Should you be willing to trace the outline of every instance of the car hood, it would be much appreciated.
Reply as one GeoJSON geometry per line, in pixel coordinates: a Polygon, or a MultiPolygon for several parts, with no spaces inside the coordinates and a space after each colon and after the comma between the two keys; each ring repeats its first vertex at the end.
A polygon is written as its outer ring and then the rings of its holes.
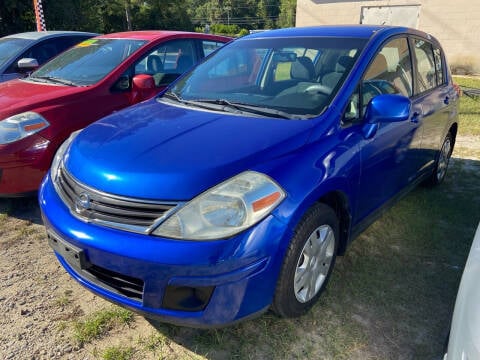
{"type": "Polygon", "coordinates": [[[297,149],[307,141],[313,121],[305,120],[289,120],[273,118],[247,117],[225,113],[194,110],[188,108],[166,105],[152,100],[109,116],[89,126],[76,137],[66,157],[66,168],[78,180],[88,186],[107,193],[139,198],[169,200],[188,200],[209,188],[241,172],[255,167],[269,160],[283,156],[297,149]]]}
{"type": "Polygon", "coordinates": [[[0,113],[2,118],[16,114],[24,111],[28,111],[40,106],[47,106],[55,102],[56,103],[60,97],[80,92],[86,89],[82,87],[74,87],[59,85],[36,83],[28,81],[15,79],[0,84],[0,113]]]}

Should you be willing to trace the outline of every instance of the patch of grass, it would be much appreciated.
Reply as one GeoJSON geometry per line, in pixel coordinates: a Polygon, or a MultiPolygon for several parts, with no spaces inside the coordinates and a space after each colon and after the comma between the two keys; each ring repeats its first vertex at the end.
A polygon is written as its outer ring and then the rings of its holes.
{"type": "Polygon", "coordinates": [[[151,334],[149,337],[139,339],[138,343],[142,346],[148,351],[156,353],[157,351],[161,351],[165,345],[167,345],[170,341],[170,339],[165,335],[159,332],[155,334],[151,334]]]}
{"type": "Polygon", "coordinates": [[[61,307],[64,307],[68,305],[71,301],[71,296],[73,292],[72,290],[65,290],[62,296],[60,297],[56,300],[56,304],[61,307]]]}
{"type": "Polygon", "coordinates": [[[95,339],[103,336],[116,326],[121,325],[130,325],[134,320],[133,313],[127,310],[116,307],[115,308],[99,311],[90,315],[88,318],[83,320],[74,322],[74,338],[81,346],[95,339]]]}
{"type": "MultiPolygon", "coordinates": [[[[462,95],[460,103],[460,118],[459,135],[480,136],[480,99],[473,99],[465,95],[462,95]]],[[[462,86],[477,88],[480,88],[480,78],[454,77],[454,81],[458,84],[462,86]]]]}
{"type": "Polygon", "coordinates": [[[63,321],[61,321],[57,323],[57,327],[58,331],[63,333],[68,327],[68,326],[67,322],[63,321]]]}
{"type": "MultiPolygon", "coordinates": [[[[480,158],[480,146],[479,149],[474,149],[466,147],[459,146],[455,146],[453,156],[461,158],[476,158],[474,159],[480,158]]],[[[480,142],[480,138],[478,141],[480,142]]]]}
{"type": "Polygon", "coordinates": [[[31,235],[36,233],[36,231],[31,222],[27,221],[29,222],[26,222],[22,223],[22,225],[19,230],[21,236],[24,237],[28,237],[31,235]]]}
{"type": "Polygon", "coordinates": [[[112,346],[114,347],[109,347],[104,350],[99,354],[102,359],[107,360],[127,360],[132,359],[132,358],[134,354],[134,349],[131,347],[118,347],[112,346]]]}

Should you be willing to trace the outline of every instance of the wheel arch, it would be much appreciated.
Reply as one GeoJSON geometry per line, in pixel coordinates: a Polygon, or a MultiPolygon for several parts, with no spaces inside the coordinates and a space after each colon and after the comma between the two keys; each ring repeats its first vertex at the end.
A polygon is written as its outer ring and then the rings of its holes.
{"type": "Polygon", "coordinates": [[[327,193],[321,196],[317,201],[331,207],[336,214],[339,221],[339,230],[340,234],[338,250],[338,254],[342,255],[345,253],[350,237],[351,216],[350,205],[346,194],[338,190],[334,190],[327,193]]]}
{"type": "Polygon", "coordinates": [[[312,193],[306,198],[304,200],[301,205],[297,207],[293,216],[292,216],[290,224],[292,229],[296,227],[303,216],[309,209],[319,203],[325,204],[335,212],[339,222],[339,231],[340,233],[339,244],[337,252],[338,255],[343,255],[351,239],[351,232],[352,214],[350,201],[346,192],[337,188],[330,189],[320,193],[318,192],[312,193]]]}

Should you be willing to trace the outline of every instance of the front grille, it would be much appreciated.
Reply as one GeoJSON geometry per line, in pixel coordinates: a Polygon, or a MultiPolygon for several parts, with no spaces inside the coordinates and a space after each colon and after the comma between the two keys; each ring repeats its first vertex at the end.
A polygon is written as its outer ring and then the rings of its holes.
{"type": "Polygon", "coordinates": [[[170,210],[174,208],[177,204],[168,202],[158,202],[139,199],[122,197],[97,191],[82,184],[61,167],[55,182],[55,186],[56,190],[65,203],[70,209],[71,213],[78,218],[85,221],[97,223],[110,227],[117,228],[139,233],[144,233],[170,210]]]}
{"type": "Polygon", "coordinates": [[[143,296],[144,282],[140,279],[131,277],[118,273],[93,265],[83,271],[89,273],[91,281],[100,286],[103,287],[134,300],[142,301],[143,296]]]}

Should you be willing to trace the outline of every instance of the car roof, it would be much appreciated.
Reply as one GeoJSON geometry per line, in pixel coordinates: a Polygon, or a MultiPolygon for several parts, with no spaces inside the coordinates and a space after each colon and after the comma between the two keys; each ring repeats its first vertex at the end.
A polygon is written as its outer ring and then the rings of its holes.
{"type": "Polygon", "coordinates": [[[9,35],[3,38],[19,38],[33,40],[38,40],[46,38],[51,38],[64,36],[69,35],[78,35],[97,36],[97,33],[84,32],[72,31],[42,31],[38,32],[27,32],[9,35]]]}
{"type": "Polygon", "coordinates": [[[272,30],[252,34],[245,37],[251,39],[256,38],[290,37],[295,36],[301,37],[316,36],[328,36],[349,37],[364,38],[368,39],[378,32],[387,30],[400,32],[409,30],[411,30],[405,27],[388,26],[378,25],[326,25],[328,26],[323,26],[301,27],[272,30]]]}
{"type": "Polygon", "coordinates": [[[121,32],[102,35],[96,38],[105,38],[128,39],[145,40],[150,41],[173,36],[190,35],[194,37],[201,37],[220,38],[229,39],[226,37],[200,33],[194,32],[174,31],[160,30],[152,30],[148,31],[135,31],[121,32]]]}

